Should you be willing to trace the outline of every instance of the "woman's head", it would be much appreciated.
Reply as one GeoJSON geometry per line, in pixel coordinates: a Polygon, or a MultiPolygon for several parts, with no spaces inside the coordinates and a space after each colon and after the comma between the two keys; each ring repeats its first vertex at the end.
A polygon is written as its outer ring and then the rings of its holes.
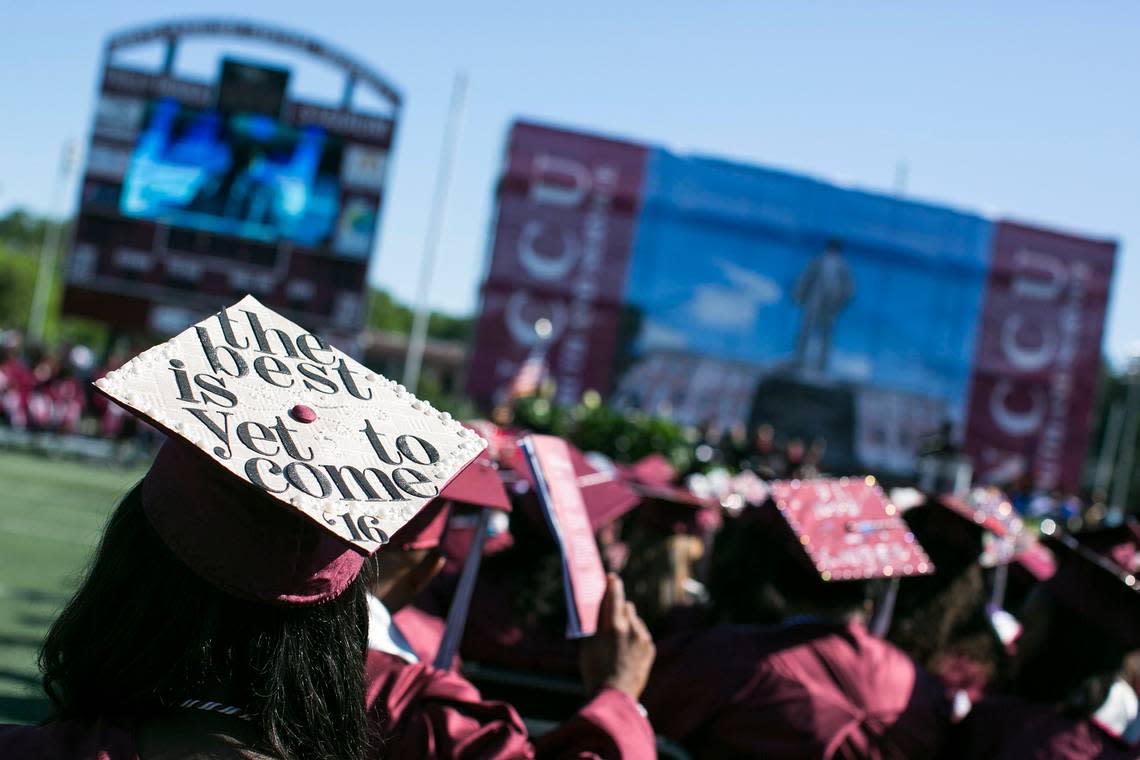
{"type": "Polygon", "coordinates": [[[1007,674],[1008,661],[1004,649],[992,628],[985,607],[987,596],[985,579],[981,566],[975,563],[960,567],[955,573],[944,572],[940,564],[935,574],[902,579],[887,639],[929,670],[941,674],[945,666],[965,660],[971,662],[989,687],[1002,685],[1007,674]]]}
{"type": "Polygon", "coordinates": [[[268,749],[285,758],[360,757],[365,749],[363,663],[367,637],[367,613],[362,580],[355,581],[331,601],[307,606],[282,606],[246,601],[222,592],[189,570],[159,539],[143,511],[139,486],[122,500],[108,524],[87,576],[48,634],[40,656],[45,691],[52,700],[57,718],[145,719],[187,698],[225,701],[252,713],[268,749]]]}
{"type": "Polygon", "coordinates": [[[771,508],[747,510],[741,517],[726,522],[715,538],[710,565],[709,590],[717,615],[729,623],[774,623],[795,615],[812,615],[831,618],[845,618],[865,613],[867,608],[867,585],[859,581],[824,582],[813,566],[786,521],[771,508]]]}
{"type": "Polygon", "coordinates": [[[648,531],[632,532],[629,543],[629,558],[621,573],[625,585],[627,598],[634,603],[647,624],[653,629],[664,621],[672,610],[678,607],[693,606],[698,600],[690,591],[692,581],[696,579],[696,566],[705,549],[700,537],[682,533],[670,534],[648,531]]]}

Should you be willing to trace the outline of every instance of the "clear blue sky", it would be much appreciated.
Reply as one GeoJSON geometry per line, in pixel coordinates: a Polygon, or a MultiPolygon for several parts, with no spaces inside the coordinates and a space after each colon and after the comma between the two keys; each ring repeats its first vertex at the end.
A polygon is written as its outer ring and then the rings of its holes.
{"type": "Polygon", "coordinates": [[[1002,215],[1119,239],[1122,249],[1107,335],[1108,353],[1119,361],[1140,337],[1140,43],[1140,4],[1134,2],[858,3],[675,2],[671,0],[534,2],[346,2],[341,0],[149,3],[69,0],[0,1],[0,212],[16,204],[42,210],[48,205],[60,146],[69,136],[86,140],[102,38],[113,29],[174,16],[241,16],[304,30],[359,56],[387,74],[407,96],[371,279],[408,300],[414,292],[451,80],[459,67],[470,74],[470,95],[432,300],[437,307],[457,314],[474,310],[483,266],[493,187],[506,126],[519,115],[636,138],[678,150],[720,155],[799,171],[872,189],[890,190],[900,159],[909,164],[908,194],[995,216],[1002,215]]]}

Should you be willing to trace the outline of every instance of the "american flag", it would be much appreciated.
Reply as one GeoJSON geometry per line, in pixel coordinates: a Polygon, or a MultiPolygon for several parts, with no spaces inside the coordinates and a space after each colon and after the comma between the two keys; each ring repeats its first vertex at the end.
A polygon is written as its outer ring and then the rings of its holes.
{"type": "Polygon", "coordinates": [[[513,400],[536,395],[547,376],[548,370],[546,360],[545,351],[535,351],[525,359],[512,379],[507,394],[507,400],[513,400]]]}

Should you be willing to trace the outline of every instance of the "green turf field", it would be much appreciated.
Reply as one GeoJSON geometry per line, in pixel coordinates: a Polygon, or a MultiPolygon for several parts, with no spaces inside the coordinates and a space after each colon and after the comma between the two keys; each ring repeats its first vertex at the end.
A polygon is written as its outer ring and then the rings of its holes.
{"type": "Polygon", "coordinates": [[[58,460],[0,451],[0,722],[33,722],[44,716],[46,705],[39,686],[35,659],[41,641],[57,610],[66,601],[86,564],[108,514],[128,487],[141,476],[142,470],[58,460]]]}

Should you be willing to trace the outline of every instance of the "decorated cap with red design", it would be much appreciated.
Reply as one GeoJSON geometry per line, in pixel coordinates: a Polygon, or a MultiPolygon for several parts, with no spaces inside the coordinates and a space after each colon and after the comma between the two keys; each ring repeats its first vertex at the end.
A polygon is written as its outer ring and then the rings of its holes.
{"type": "Polygon", "coordinates": [[[938,497],[937,502],[953,514],[999,537],[1005,537],[1014,533],[1020,533],[1023,528],[1022,522],[1010,502],[1000,490],[993,488],[977,488],[970,491],[964,498],[949,494],[938,497]]]}
{"type": "Polygon", "coordinates": [[[963,496],[948,494],[923,499],[920,503],[904,510],[904,517],[915,533],[922,538],[929,553],[943,570],[953,572],[953,568],[966,566],[980,560],[985,567],[1011,562],[1022,552],[1033,551],[1037,542],[1000,489],[979,486],[963,496]]]}
{"type": "Polygon", "coordinates": [[[492,461],[505,466],[511,462],[518,453],[519,434],[485,419],[468,420],[462,424],[480,436],[487,441],[486,455],[492,461]]]}
{"type": "Polygon", "coordinates": [[[859,478],[777,481],[771,484],[771,498],[823,580],[858,580],[930,574],[934,571],[934,566],[896,509],[872,478],[859,478]]]}
{"type": "Polygon", "coordinates": [[[160,538],[194,572],[225,591],[253,600],[283,604],[314,604],[336,597],[357,574],[363,557],[375,551],[444,490],[450,481],[485,448],[485,441],[444,414],[248,296],[148,351],[96,382],[96,389],[169,436],[140,487],[144,510],[160,538]]]}

